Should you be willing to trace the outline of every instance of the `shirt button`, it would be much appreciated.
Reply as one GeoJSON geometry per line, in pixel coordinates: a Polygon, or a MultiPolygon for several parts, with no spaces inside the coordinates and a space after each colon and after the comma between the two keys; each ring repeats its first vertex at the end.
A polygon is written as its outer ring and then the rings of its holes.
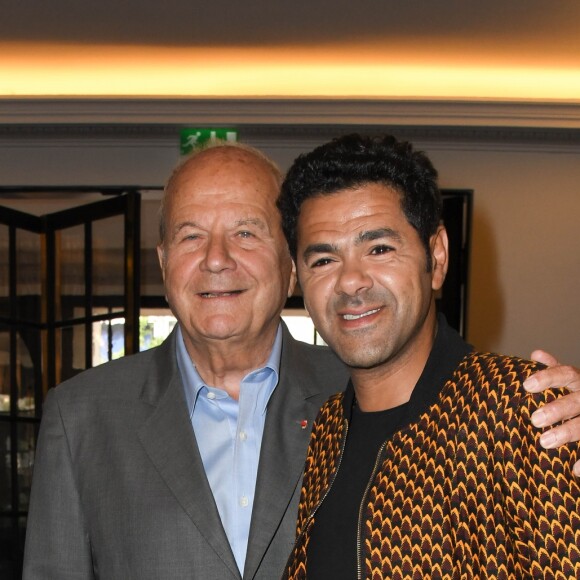
{"type": "Polygon", "coordinates": [[[214,393],[210,391],[210,392],[207,393],[207,398],[211,400],[214,400],[216,397],[215,393],[214,393]]]}
{"type": "Polygon", "coordinates": [[[240,430],[239,437],[241,441],[246,441],[247,439],[247,435],[245,431],[241,431],[240,430]]]}
{"type": "Polygon", "coordinates": [[[246,496],[242,496],[240,499],[239,503],[241,507],[247,507],[249,503],[249,501],[247,497],[246,496]]]}

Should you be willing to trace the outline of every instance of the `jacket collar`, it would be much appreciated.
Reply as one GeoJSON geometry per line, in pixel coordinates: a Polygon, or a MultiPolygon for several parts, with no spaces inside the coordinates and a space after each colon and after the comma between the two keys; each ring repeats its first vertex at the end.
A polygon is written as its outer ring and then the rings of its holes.
{"type": "MultiPolygon", "coordinates": [[[[473,347],[465,342],[457,332],[449,326],[444,315],[438,314],[437,323],[438,321],[437,331],[434,343],[422,373],[412,392],[409,402],[407,419],[410,423],[423,413],[429,406],[433,404],[442,388],[452,375],[460,362],[469,352],[473,351],[473,347]]],[[[355,391],[350,379],[343,397],[343,408],[344,416],[350,420],[352,407],[355,401],[355,391]]]]}

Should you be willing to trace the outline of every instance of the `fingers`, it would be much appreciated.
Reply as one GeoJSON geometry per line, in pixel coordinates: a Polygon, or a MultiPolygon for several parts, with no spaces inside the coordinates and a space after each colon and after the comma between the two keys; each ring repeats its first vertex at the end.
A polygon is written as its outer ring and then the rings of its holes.
{"type": "MultiPolygon", "coordinates": [[[[574,392],[562,398],[547,404],[534,412],[530,418],[535,427],[543,427],[555,424],[561,421],[565,422],[541,434],[539,442],[541,446],[547,449],[552,449],[571,442],[580,441],[580,417],[575,416],[580,414],[580,392],[574,392]]],[[[573,465],[573,472],[575,476],[580,477],[580,460],[573,465]]]]}
{"type": "Polygon", "coordinates": [[[563,387],[567,388],[571,391],[575,391],[580,390],[580,369],[569,365],[564,365],[556,364],[556,365],[537,372],[524,381],[523,386],[529,392],[539,392],[549,388],[558,388],[563,387]]]}
{"type": "Polygon", "coordinates": [[[580,418],[575,418],[545,432],[540,437],[540,443],[544,448],[549,449],[555,448],[567,443],[580,440],[580,418]]]}
{"type": "MultiPolygon", "coordinates": [[[[553,449],[570,442],[574,442],[580,440],[580,418],[575,418],[561,425],[543,433],[540,437],[540,444],[546,449],[553,449]]],[[[580,477],[580,459],[573,465],[573,474],[580,477]]]]}
{"type": "Polygon", "coordinates": [[[530,356],[531,360],[545,364],[547,366],[554,366],[558,364],[557,359],[552,355],[542,350],[534,350],[530,356]]]}
{"type": "MultiPolygon", "coordinates": [[[[571,419],[576,418],[580,415],[580,392],[575,392],[546,404],[538,409],[532,414],[531,419],[533,425],[539,428],[548,427],[557,423],[571,419]]],[[[572,441],[580,440],[580,418],[577,418],[578,426],[575,430],[572,426],[572,435],[576,438],[567,440],[572,441]]]]}
{"type": "MultiPolygon", "coordinates": [[[[559,423],[563,423],[543,433],[540,437],[540,444],[547,449],[555,448],[568,443],[580,441],[580,369],[572,366],[559,364],[556,358],[543,350],[537,350],[531,353],[531,359],[544,364],[549,367],[532,375],[522,384],[528,392],[539,392],[549,388],[567,388],[571,393],[536,410],[531,417],[532,424],[537,427],[547,427],[559,423]]],[[[580,459],[573,465],[573,472],[575,476],[580,477],[580,459]]]]}

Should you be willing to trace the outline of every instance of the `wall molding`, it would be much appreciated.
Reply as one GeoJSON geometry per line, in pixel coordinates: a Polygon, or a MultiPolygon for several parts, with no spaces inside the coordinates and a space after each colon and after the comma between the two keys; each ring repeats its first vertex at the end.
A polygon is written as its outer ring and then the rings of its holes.
{"type": "Polygon", "coordinates": [[[0,146],[12,148],[65,146],[108,148],[122,147],[139,148],[176,148],[179,129],[184,126],[222,126],[238,128],[244,140],[262,148],[309,148],[334,136],[351,131],[370,132],[392,132],[400,138],[410,140],[421,147],[472,150],[535,150],[561,152],[580,150],[580,102],[521,102],[425,100],[283,99],[160,99],[0,98],[0,146]]]}
{"type": "MultiPolygon", "coordinates": [[[[291,149],[308,149],[341,134],[353,131],[370,133],[391,132],[401,139],[408,140],[419,146],[433,149],[548,151],[557,152],[580,151],[580,130],[568,129],[536,129],[505,127],[438,127],[381,125],[342,125],[312,125],[291,126],[283,125],[253,126],[237,126],[240,130],[242,140],[260,148],[291,149]]],[[[180,125],[137,125],[87,124],[61,125],[19,124],[15,125],[0,125],[0,147],[13,149],[71,147],[101,149],[127,148],[136,149],[177,149],[180,125]]]]}
{"type": "Polygon", "coordinates": [[[361,125],[428,126],[461,127],[500,127],[580,129],[580,101],[501,101],[398,99],[274,99],[142,98],[17,98],[1,97],[0,102],[0,124],[112,124],[179,125],[195,123],[210,124],[214,123],[244,125],[361,125]]]}

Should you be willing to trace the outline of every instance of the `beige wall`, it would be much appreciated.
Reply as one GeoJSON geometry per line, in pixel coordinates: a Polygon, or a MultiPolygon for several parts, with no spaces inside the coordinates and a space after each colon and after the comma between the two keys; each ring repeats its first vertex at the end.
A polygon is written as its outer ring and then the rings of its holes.
{"type": "Polygon", "coordinates": [[[469,340],[479,348],[528,357],[532,349],[541,347],[550,350],[564,361],[580,365],[580,152],[570,153],[507,151],[454,151],[436,150],[430,154],[440,172],[442,186],[474,188],[474,202],[469,311],[469,340]]]}

